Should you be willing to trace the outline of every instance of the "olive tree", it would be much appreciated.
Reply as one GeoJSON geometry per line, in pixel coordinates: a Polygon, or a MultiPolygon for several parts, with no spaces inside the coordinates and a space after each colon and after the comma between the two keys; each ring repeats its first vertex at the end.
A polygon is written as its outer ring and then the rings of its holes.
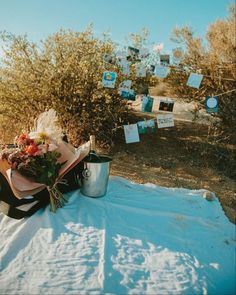
{"type": "Polygon", "coordinates": [[[181,63],[178,68],[172,67],[171,73],[166,80],[169,86],[175,94],[187,101],[193,100],[197,102],[198,110],[204,107],[205,97],[219,94],[219,112],[211,115],[218,119],[213,127],[214,133],[218,135],[218,140],[222,140],[225,143],[236,143],[235,131],[236,121],[236,102],[235,98],[236,92],[234,91],[236,87],[236,73],[235,69],[236,61],[236,49],[235,28],[236,24],[235,19],[235,6],[230,6],[229,11],[229,16],[223,20],[218,20],[209,26],[206,36],[207,45],[205,45],[202,39],[194,36],[193,31],[188,27],[174,28],[172,39],[183,46],[185,50],[181,63]],[[187,79],[190,72],[200,73],[204,75],[200,88],[196,89],[186,86],[187,79]]]}
{"type": "MultiPolygon", "coordinates": [[[[21,129],[29,130],[38,114],[49,108],[54,108],[57,112],[62,127],[69,139],[74,145],[78,145],[89,138],[89,134],[95,133],[99,142],[110,144],[116,135],[119,126],[129,121],[130,110],[127,100],[122,99],[118,92],[118,86],[124,80],[129,79],[133,80],[133,86],[136,91],[144,78],[135,78],[135,64],[131,65],[131,71],[130,76],[124,76],[121,66],[117,63],[112,64],[104,61],[104,54],[114,54],[117,46],[105,34],[101,39],[94,37],[92,28],[90,27],[83,32],[66,31],[62,30],[50,36],[39,44],[28,41],[27,36],[17,36],[10,34],[2,33],[2,37],[4,53],[0,67],[0,126],[3,142],[11,141],[21,129]],[[115,71],[117,75],[116,88],[104,88],[102,84],[103,71],[115,71]]],[[[150,77],[146,77],[144,82],[148,83],[150,77]]]]}

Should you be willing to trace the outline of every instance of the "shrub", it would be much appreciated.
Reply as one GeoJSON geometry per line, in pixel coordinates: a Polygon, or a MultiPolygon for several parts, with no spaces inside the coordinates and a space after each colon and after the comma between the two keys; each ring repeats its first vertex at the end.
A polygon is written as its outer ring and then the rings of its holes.
{"type": "Polygon", "coordinates": [[[56,110],[61,124],[71,143],[76,146],[89,139],[90,134],[95,133],[98,141],[107,144],[111,143],[118,133],[116,128],[128,122],[130,112],[127,102],[118,95],[117,87],[122,80],[129,79],[133,80],[133,88],[137,91],[141,84],[148,85],[151,77],[135,78],[134,65],[131,66],[131,76],[127,77],[123,75],[119,66],[105,63],[103,57],[105,53],[114,53],[116,48],[114,43],[105,36],[101,39],[95,38],[90,27],[85,32],[60,31],[49,37],[39,45],[28,41],[27,36],[19,36],[3,33],[1,38],[4,42],[4,55],[0,69],[1,76],[0,85],[0,125],[2,136],[1,140],[7,142],[12,141],[16,134],[22,129],[29,130],[38,114],[51,107],[56,110]],[[103,88],[101,83],[104,70],[116,71],[118,76],[115,89],[103,88]],[[14,122],[11,129],[5,127],[14,122]]]}
{"type": "Polygon", "coordinates": [[[173,68],[171,69],[171,73],[166,80],[169,86],[175,94],[187,101],[193,100],[198,103],[198,109],[204,108],[205,97],[208,96],[220,94],[219,99],[219,112],[211,115],[218,118],[212,126],[212,134],[214,134],[215,140],[225,143],[231,143],[236,144],[235,130],[236,120],[236,102],[235,98],[236,92],[234,91],[236,87],[236,74],[235,70],[236,58],[235,52],[236,48],[235,31],[235,23],[236,19],[235,10],[235,6],[231,6],[229,10],[230,12],[229,17],[224,20],[218,20],[209,26],[206,37],[207,43],[205,47],[201,38],[195,37],[192,31],[189,27],[177,28],[174,29],[172,39],[185,47],[185,52],[180,67],[184,70],[173,68]],[[195,72],[203,74],[204,78],[202,82],[199,91],[185,85],[190,72],[195,72]]]}

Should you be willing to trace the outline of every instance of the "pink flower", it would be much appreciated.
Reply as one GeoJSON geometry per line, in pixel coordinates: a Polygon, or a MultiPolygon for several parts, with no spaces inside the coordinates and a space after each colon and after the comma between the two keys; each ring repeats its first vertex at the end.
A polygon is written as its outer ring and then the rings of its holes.
{"type": "Polygon", "coordinates": [[[29,134],[24,134],[24,133],[20,135],[16,140],[16,144],[19,146],[23,146],[28,145],[34,142],[32,141],[34,140],[30,139],[31,138],[27,135],[29,134]]]}

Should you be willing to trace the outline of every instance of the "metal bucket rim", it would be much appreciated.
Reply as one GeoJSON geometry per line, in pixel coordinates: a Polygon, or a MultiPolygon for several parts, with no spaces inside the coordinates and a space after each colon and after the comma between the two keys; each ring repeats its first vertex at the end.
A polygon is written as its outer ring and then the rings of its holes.
{"type": "Polygon", "coordinates": [[[99,159],[100,158],[104,161],[100,162],[92,162],[84,160],[84,163],[99,164],[107,163],[112,161],[112,158],[110,156],[104,155],[99,155],[99,159]]]}

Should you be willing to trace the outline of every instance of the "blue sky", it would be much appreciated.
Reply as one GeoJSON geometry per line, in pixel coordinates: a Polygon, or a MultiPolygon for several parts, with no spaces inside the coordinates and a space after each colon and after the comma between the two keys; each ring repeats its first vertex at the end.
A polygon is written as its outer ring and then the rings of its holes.
{"type": "Polygon", "coordinates": [[[105,31],[109,31],[112,39],[120,44],[125,44],[125,38],[131,33],[139,33],[143,27],[148,29],[150,33],[150,43],[164,43],[164,49],[167,53],[173,46],[168,39],[174,26],[190,25],[194,30],[197,35],[204,36],[209,24],[220,18],[224,18],[228,15],[227,7],[234,0],[111,0],[107,1],[103,0],[0,0],[0,30],[5,30],[17,34],[27,34],[30,40],[34,41],[38,41],[57,31],[61,28],[82,31],[87,27],[89,23],[93,23],[95,34],[100,35],[105,31]]]}

